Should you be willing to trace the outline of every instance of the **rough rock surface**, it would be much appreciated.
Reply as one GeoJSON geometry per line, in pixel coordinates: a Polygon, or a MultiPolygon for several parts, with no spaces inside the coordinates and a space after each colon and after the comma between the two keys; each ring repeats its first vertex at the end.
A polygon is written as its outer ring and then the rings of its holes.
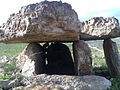
{"type": "Polygon", "coordinates": [[[111,38],[116,37],[120,37],[120,31],[119,22],[116,18],[112,17],[107,18],[99,17],[95,17],[91,19],[82,23],[82,25],[80,37],[82,40],[94,40],[94,39],[96,40],[99,39],[97,40],[102,39],[111,38]]]}
{"type": "MultiPolygon", "coordinates": [[[[107,90],[107,87],[108,89],[111,85],[111,82],[105,78],[103,77],[91,75],[92,76],[70,76],[60,75],[62,76],[58,75],[50,75],[42,74],[40,75],[34,76],[27,79],[28,80],[23,80],[24,84],[28,86],[24,87],[20,87],[22,88],[21,90],[107,90]],[[48,89],[45,89],[46,88],[48,89]]],[[[13,90],[20,90],[20,89],[19,87],[18,89],[16,88],[13,90]]]]}
{"type": "Polygon", "coordinates": [[[11,90],[9,89],[12,88],[16,86],[16,87],[20,85],[20,82],[17,80],[0,80],[0,87],[1,89],[0,90],[5,90],[3,89],[7,90],[11,90]]]}
{"type": "Polygon", "coordinates": [[[79,39],[80,23],[78,19],[77,13],[75,12],[69,4],[55,1],[52,2],[46,1],[43,2],[34,4],[31,4],[27,6],[22,7],[18,14],[12,14],[5,24],[3,24],[0,28],[0,41],[2,42],[9,43],[26,42],[51,41],[74,41],[79,39]]]}
{"type": "Polygon", "coordinates": [[[76,75],[87,75],[91,74],[92,64],[92,56],[91,51],[88,45],[86,45],[88,44],[84,42],[86,41],[80,40],[73,43],[73,52],[75,65],[76,75]]]}
{"type": "Polygon", "coordinates": [[[45,65],[44,55],[42,46],[41,46],[37,43],[30,43],[23,51],[17,58],[18,58],[17,63],[16,61],[18,70],[19,71],[23,74],[22,75],[26,76],[30,76],[38,74],[44,73],[44,69],[45,65]]]}
{"type": "Polygon", "coordinates": [[[106,41],[105,39],[103,45],[104,51],[106,62],[107,63],[110,74],[112,77],[119,76],[120,74],[120,55],[118,50],[117,47],[116,43],[114,42],[110,39],[106,39],[106,41]]]}

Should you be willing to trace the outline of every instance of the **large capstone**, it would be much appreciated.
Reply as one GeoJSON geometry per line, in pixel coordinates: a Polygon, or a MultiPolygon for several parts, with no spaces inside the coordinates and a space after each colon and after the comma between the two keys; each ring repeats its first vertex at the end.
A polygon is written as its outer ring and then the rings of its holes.
{"type": "Polygon", "coordinates": [[[105,18],[101,17],[93,17],[95,18],[91,18],[91,19],[86,21],[82,23],[81,32],[80,36],[82,40],[100,40],[108,38],[111,38],[120,37],[120,32],[119,21],[114,17],[105,18]]]}
{"type": "Polygon", "coordinates": [[[52,2],[46,1],[38,3],[35,4],[31,4],[27,6],[22,7],[19,12],[20,13],[14,14],[12,14],[5,24],[3,24],[0,28],[0,40],[1,42],[10,43],[27,42],[32,42],[55,41],[75,41],[79,39],[80,23],[78,19],[77,13],[75,12],[69,4],[55,1],[52,2]]]}

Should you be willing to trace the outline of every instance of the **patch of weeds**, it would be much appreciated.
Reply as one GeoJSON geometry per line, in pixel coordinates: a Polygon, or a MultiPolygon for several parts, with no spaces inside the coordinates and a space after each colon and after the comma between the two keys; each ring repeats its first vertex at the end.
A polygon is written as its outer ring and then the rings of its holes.
{"type": "Polygon", "coordinates": [[[107,70],[108,69],[107,66],[103,65],[99,67],[93,67],[92,71],[93,69],[93,73],[94,72],[98,70],[107,70]]]}
{"type": "Polygon", "coordinates": [[[0,74],[0,80],[4,80],[8,79],[11,80],[15,79],[15,75],[13,75],[14,72],[16,68],[16,62],[14,60],[10,60],[4,67],[4,69],[3,67],[4,73],[2,74],[0,74]]]}
{"type": "Polygon", "coordinates": [[[120,90],[120,75],[119,77],[113,78],[112,83],[112,87],[111,85],[110,89],[107,90],[120,90]]]}
{"type": "Polygon", "coordinates": [[[8,74],[4,75],[0,75],[0,80],[7,80],[7,79],[11,80],[15,79],[15,76],[11,75],[6,75],[8,74]]]}
{"type": "Polygon", "coordinates": [[[8,61],[10,62],[4,67],[4,70],[5,74],[10,75],[13,73],[16,67],[16,62],[11,60],[12,61],[8,61]]]}

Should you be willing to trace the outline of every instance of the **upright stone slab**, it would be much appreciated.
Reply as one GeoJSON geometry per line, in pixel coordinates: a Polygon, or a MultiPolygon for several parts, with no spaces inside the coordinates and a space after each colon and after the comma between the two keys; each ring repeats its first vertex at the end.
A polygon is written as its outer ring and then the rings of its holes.
{"type": "Polygon", "coordinates": [[[20,71],[21,69],[21,73],[26,76],[30,76],[38,74],[44,73],[45,63],[43,49],[44,48],[37,43],[30,43],[18,57],[17,63],[17,67],[18,67],[20,71]]]}
{"type": "Polygon", "coordinates": [[[104,51],[106,62],[108,66],[109,71],[112,77],[114,77],[120,75],[120,56],[115,42],[114,42],[110,39],[105,39],[103,45],[104,51]]]}
{"type": "Polygon", "coordinates": [[[76,74],[79,75],[84,75],[91,74],[92,62],[92,58],[91,51],[87,44],[82,40],[81,40],[77,42],[74,42],[73,45],[73,51],[75,66],[76,74]]]}

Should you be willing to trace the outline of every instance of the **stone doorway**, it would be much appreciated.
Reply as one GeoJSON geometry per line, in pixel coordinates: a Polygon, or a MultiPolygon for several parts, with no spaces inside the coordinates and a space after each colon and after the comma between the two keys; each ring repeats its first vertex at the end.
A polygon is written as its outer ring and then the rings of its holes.
{"type": "Polygon", "coordinates": [[[67,45],[61,42],[49,42],[42,45],[41,43],[41,45],[37,43],[30,43],[24,50],[18,58],[17,66],[21,69],[22,74],[30,76],[33,75],[40,74],[44,73],[52,75],[52,74],[65,75],[87,75],[91,73],[92,61],[91,52],[88,46],[85,42],[81,40],[82,41],[76,42],[72,42],[71,47],[71,51],[70,49],[67,45]],[[19,63],[23,61],[23,65],[22,63],[19,63]],[[36,45],[38,46],[40,47],[36,47],[36,45]],[[37,50],[38,52],[35,51],[37,50]],[[36,63],[37,61],[37,65],[36,63]],[[40,65],[41,63],[41,67],[40,65]]]}
{"type": "Polygon", "coordinates": [[[47,61],[45,73],[48,74],[52,75],[51,74],[67,75],[74,75],[75,71],[74,73],[74,64],[72,56],[70,51],[68,47],[66,47],[68,46],[64,44],[59,42],[54,42],[50,43],[50,44],[46,49],[46,54],[47,52],[46,57],[46,61],[47,61]]]}

